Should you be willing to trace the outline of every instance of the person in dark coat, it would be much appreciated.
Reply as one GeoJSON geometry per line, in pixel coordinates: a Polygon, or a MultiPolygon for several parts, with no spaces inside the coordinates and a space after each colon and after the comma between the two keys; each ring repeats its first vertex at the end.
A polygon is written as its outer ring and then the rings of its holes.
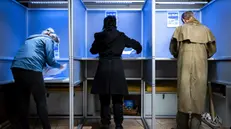
{"type": "Polygon", "coordinates": [[[99,94],[99,96],[101,107],[101,118],[102,128],[109,128],[111,116],[110,113],[110,99],[112,98],[114,118],[114,121],[116,125],[116,129],[123,129],[122,123],[123,121],[123,97],[128,94],[128,88],[126,80],[123,66],[123,62],[121,58],[122,53],[125,47],[132,48],[136,50],[137,54],[141,53],[142,49],[141,45],[137,40],[131,39],[122,32],[117,30],[116,22],[116,18],[113,16],[107,16],[104,21],[103,31],[94,34],[95,39],[90,50],[91,54],[99,54],[99,61],[96,73],[94,78],[93,85],[91,91],[92,94],[99,94]]]}

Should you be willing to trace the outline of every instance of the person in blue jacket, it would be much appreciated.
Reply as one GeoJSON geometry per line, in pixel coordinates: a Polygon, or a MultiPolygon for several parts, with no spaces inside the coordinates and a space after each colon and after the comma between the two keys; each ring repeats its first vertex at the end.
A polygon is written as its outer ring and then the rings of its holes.
{"type": "Polygon", "coordinates": [[[11,69],[15,83],[17,92],[15,96],[16,100],[15,101],[18,111],[16,121],[11,124],[17,129],[29,129],[29,123],[28,119],[30,100],[30,94],[32,94],[36,104],[38,114],[42,123],[43,129],[51,129],[51,127],[48,119],[48,115],[46,99],[46,94],[43,75],[42,73],[43,69],[47,64],[52,67],[61,69],[64,67],[55,61],[54,54],[54,42],[59,43],[59,39],[52,28],[48,28],[41,33],[43,34],[38,34],[32,35],[27,38],[25,42],[22,46],[18,51],[12,63],[11,69]]]}

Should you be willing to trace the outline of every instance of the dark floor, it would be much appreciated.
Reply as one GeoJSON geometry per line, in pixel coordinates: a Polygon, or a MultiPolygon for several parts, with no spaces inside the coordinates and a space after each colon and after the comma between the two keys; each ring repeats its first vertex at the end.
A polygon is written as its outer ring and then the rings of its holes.
{"type": "MultiPolygon", "coordinates": [[[[176,126],[175,119],[157,119],[156,122],[156,129],[168,129],[175,128],[176,126]]],[[[125,129],[144,129],[144,128],[140,119],[125,119],[123,124],[124,128],[125,129]]],[[[69,129],[69,119],[52,119],[50,120],[52,128],[53,129],[69,129]]],[[[99,119],[90,119],[84,122],[86,123],[83,125],[83,129],[99,129],[100,125],[100,123],[99,119]]],[[[42,129],[39,119],[31,119],[31,129],[42,129]]],[[[212,129],[207,126],[208,125],[203,124],[202,123],[201,129],[212,129]]],[[[73,129],[77,129],[78,123],[81,120],[75,120],[75,128],[73,129]]],[[[112,123],[110,127],[111,129],[115,129],[113,120],[112,119],[112,123]]],[[[151,120],[147,120],[148,124],[150,125],[151,120]]]]}

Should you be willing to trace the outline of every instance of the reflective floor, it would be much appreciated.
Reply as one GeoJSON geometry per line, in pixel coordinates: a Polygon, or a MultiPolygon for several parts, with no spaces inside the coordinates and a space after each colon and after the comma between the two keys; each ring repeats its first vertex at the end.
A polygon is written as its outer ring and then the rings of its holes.
{"type": "MultiPolygon", "coordinates": [[[[156,122],[156,129],[168,129],[175,128],[176,126],[176,124],[175,119],[157,119],[156,122]]],[[[124,128],[125,129],[144,129],[144,128],[140,119],[125,119],[123,124],[124,128]]],[[[51,119],[51,121],[52,129],[69,129],[68,124],[69,124],[69,120],[67,119],[51,119]]],[[[83,127],[83,129],[99,129],[100,121],[98,120],[91,119],[87,121],[86,122],[83,127]]],[[[31,120],[31,129],[42,129],[39,120],[31,120]]],[[[210,129],[207,125],[203,124],[202,123],[201,129],[210,129]]],[[[114,124],[112,119],[111,129],[114,129],[114,124]]],[[[76,120],[75,119],[75,123],[76,127],[78,125],[78,121],[76,120]]],[[[148,121],[149,125],[151,121],[148,121]]]]}

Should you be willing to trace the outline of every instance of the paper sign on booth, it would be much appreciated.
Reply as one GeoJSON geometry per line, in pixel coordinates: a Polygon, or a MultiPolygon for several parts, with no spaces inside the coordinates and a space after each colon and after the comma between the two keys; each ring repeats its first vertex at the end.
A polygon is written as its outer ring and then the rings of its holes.
{"type": "Polygon", "coordinates": [[[179,12],[167,12],[167,27],[178,27],[180,23],[179,18],[179,12]]]}

